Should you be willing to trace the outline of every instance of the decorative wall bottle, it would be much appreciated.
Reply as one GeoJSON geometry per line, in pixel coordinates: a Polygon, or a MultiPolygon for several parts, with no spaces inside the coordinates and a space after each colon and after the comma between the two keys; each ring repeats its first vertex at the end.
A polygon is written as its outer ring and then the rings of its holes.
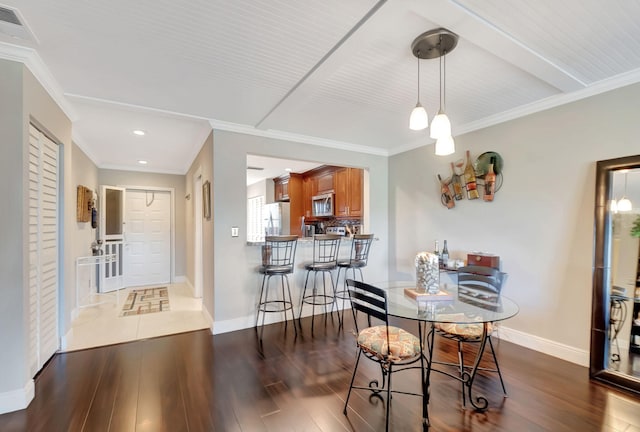
{"type": "Polygon", "coordinates": [[[477,185],[475,173],[472,163],[469,149],[466,152],[466,158],[467,160],[464,172],[464,175],[468,199],[475,199],[479,198],[479,194],[477,190],[477,185]]]}
{"type": "Polygon", "coordinates": [[[453,162],[451,162],[452,176],[451,180],[451,184],[453,187],[453,195],[456,200],[463,200],[463,186],[461,178],[457,173],[454,166],[453,162]]]}
{"type": "Polygon", "coordinates": [[[452,195],[448,184],[442,180],[441,176],[438,173],[437,177],[440,183],[441,189],[441,200],[444,205],[449,209],[453,208],[455,206],[455,202],[452,195]]]}
{"type": "Polygon", "coordinates": [[[484,193],[483,197],[484,201],[493,201],[495,194],[495,187],[496,175],[494,171],[495,160],[495,156],[491,156],[490,162],[487,173],[485,176],[484,189],[484,193]]]}

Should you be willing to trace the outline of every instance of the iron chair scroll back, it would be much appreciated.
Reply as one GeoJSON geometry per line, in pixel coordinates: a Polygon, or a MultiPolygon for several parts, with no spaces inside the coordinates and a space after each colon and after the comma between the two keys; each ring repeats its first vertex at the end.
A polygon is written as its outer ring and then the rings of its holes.
{"type": "Polygon", "coordinates": [[[347,415],[348,405],[352,389],[367,390],[372,392],[372,396],[381,397],[381,392],[386,392],[385,430],[389,431],[389,413],[391,394],[398,393],[423,397],[425,380],[424,357],[422,353],[422,334],[418,337],[397,327],[389,326],[386,291],[360,281],[348,279],[347,283],[358,339],[358,352],[348,393],[345,402],[343,413],[347,415]],[[410,369],[421,369],[421,393],[391,390],[391,374],[410,369]],[[382,377],[382,387],[377,379],[370,381],[368,387],[354,386],[355,379],[360,359],[363,353],[367,358],[379,364],[381,369],[382,377]],[[358,311],[366,315],[369,327],[360,331],[357,318],[358,311]],[[371,327],[371,321],[372,317],[382,322],[383,325],[371,327]],[[419,361],[421,366],[411,366],[419,361]]]}
{"type": "MultiPolygon", "coordinates": [[[[477,266],[466,266],[458,269],[458,297],[461,301],[468,302],[484,308],[491,309],[499,306],[499,300],[502,288],[507,278],[507,274],[491,267],[477,266]]],[[[465,384],[464,376],[471,367],[464,364],[463,343],[481,343],[480,346],[484,348],[483,335],[489,345],[495,368],[477,368],[481,370],[498,373],[504,395],[507,395],[506,389],[491,338],[494,328],[491,323],[486,324],[489,328],[484,332],[484,324],[447,324],[441,323],[436,325],[437,333],[445,338],[456,341],[458,349],[458,364],[444,363],[457,367],[462,383],[463,407],[466,403],[465,384]]],[[[479,352],[476,356],[481,357],[484,352],[479,352]]]]}

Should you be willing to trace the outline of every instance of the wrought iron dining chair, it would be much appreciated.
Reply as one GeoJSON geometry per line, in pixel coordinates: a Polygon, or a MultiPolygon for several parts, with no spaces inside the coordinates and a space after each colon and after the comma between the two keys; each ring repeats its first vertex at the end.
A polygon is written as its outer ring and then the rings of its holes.
{"type": "Polygon", "coordinates": [[[297,335],[297,329],[294,320],[293,304],[289,282],[288,275],[293,273],[296,248],[298,236],[294,235],[287,236],[266,236],[263,248],[262,264],[257,271],[263,275],[262,282],[256,316],[255,328],[257,328],[261,312],[262,314],[262,321],[260,329],[260,340],[262,338],[266,313],[280,312],[284,313],[285,329],[287,324],[287,311],[291,310],[291,322],[297,335]],[[270,280],[274,275],[280,279],[281,293],[279,297],[275,297],[269,298],[269,284],[270,280]]]}
{"type": "MultiPolygon", "coordinates": [[[[458,269],[458,299],[481,307],[488,308],[496,307],[504,283],[508,275],[492,267],[476,266],[466,266],[458,269]]],[[[472,324],[436,323],[435,328],[438,335],[457,342],[458,354],[458,363],[442,363],[457,367],[461,380],[473,366],[464,364],[463,343],[478,343],[483,341],[484,323],[472,324]]],[[[497,327],[489,322],[485,337],[491,352],[495,368],[477,368],[483,371],[494,372],[498,374],[504,395],[507,395],[506,389],[492,341],[491,336],[497,327]]],[[[462,385],[463,406],[466,406],[465,385],[464,379],[462,385]]],[[[483,356],[483,352],[477,356],[483,356]]]]}
{"type": "Polygon", "coordinates": [[[362,268],[367,267],[369,252],[374,236],[373,234],[357,234],[352,237],[351,248],[349,258],[337,261],[338,272],[336,278],[336,287],[338,287],[341,272],[344,268],[344,279],[343,288],[336,288],[336,308],[338,299],[342,301],[342,308],[337,310],[341,317],[341,323],[344,323],[344,310],[345,302],[350,300],[347,284],[348,271],[352,270],[352,278],[356,281],[356,269],[359,273],[360,281],[364,282],[362,268]]]}
{"type": "Polygon", "coordinates": [[[313,332],[316,306],[323,306],[325,314],[333,311],[333,305],[335,302],[335,286],[333,279],[332,271],[337,268],[337,258],[341,236],[332,234],[327,234],[323,235],[315,235],[313,243],[313,261],[305,264],[306,274],[298,320],[300,324],[304,305],[308,304],[312,306],[311,325],[311,331],[313,332]],[[322,279],[322,283],[321,287],[318,286],[317,281],[319,274],[322,279]],[[309,278],[313,274],[313,282],[309,287],[309,278]],[[326,276],[328,276],[330,284],[329,291],[327,285],[326,276]],[[327,310],[327,305],[332,305],[331,309],[327,310]]]}
{"type": "Polygon", "coordinates": [[[382,398],[381,393],[386,392],[385,430],[389,431],[389,416],[390,402],[392,393],[398,393],[423,397],[425,380],[424,357],[422,353],[420,338],[402,329],[389,325],[387,299],[385,291],[381,289],[359,281],[348,278],[347,282],[356,329],[358,351],[349,390],[346,398],[343,412],[346,416],[352,389],[367,390],[374,396],[382,398]],[[391,378],[393,373],[405,370],[419,368],[411,365],[420,362],[422,393],[417,393],[391,390],[391,378]],[[367,387],[354,385],[360,359],[362,355],[380,365],[382,376],[382,386],[376,378],[370,382],[367,387]],[[367,317],[368,328],[359,330],[356,312],[363,312],[367,317]],[[383,325],[371,326],[371,318],[379,320],[383,325]]]}

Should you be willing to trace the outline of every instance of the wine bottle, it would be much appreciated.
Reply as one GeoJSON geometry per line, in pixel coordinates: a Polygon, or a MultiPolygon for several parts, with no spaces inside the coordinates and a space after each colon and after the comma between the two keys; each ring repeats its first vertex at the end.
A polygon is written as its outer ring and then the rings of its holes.
{"type": "Polygon", "coordinates": [[[444,240],[444,243],[441,255],[441,259],[440,259],[442,267],[448,267],[449,255],[447,244],[447,240],[444,240]]]}
{"type": "Polygon", "coordinates": [[[495,160],[495,156],[491,156],[490,162],[487,173],[485,176],[484,193],[483,197],[484,201],[493,201],[495,194],[495,187],[496,175],[494,171],[495,160]]]}
{"type": "Polygon", "coordinates": [[[438,173],[437,177],[440,182],[441,188],[441,200],[444,205],[449,209],[453,208],[455,205],[455,203],[448,184],[442,180],[441,176],[438,173]]]}
{"type": "Polygon", "coordinates": [[[438,260],[440,264],[440,256],[438,240],[435,240],[435,246],[434,251],[433,253],[438,256],[438,260]]]}
{"type": "Polygon", "coordinates": [[[463,199],[463,187],[462,182],[460,177],[455,170],[455,168],[453,162],[451,162],[451,164],[452,174],[451,183],[453,187],[454,197],[457,201],[463,199]]]}
{"type": "Polygon", "coordinates": [[[477,185],[475,173],[471,160],[470,154],[470,150],[466,150],[466,156],[467,160],[464,172],[464,175],[468,199],[475,199],[479,198],[479,194],[477,190],[477,185]]]}

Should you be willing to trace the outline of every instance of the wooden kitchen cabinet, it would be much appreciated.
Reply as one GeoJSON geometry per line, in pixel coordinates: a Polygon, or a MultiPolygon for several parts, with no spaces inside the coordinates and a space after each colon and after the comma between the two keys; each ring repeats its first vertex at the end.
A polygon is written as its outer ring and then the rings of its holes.
{"type": "Polygon", "coordinates": [[[342,217],[358,218],[362,217],[363,199],[363,170],[355,168],[340,168],[335,171],[335,217],[342,217]]]}
{"type": "Polygon", "coordinates": [[[327,168],[327,169],[320,172],[315,176],[316,180],[316,185],[317,189],[315,194],[311,196],[326,194],[335,192],[335,181],[334,177],[335,175],[335,171],[332,166],[327,168]]]}
{"type": "Polygon", "coordinates": [[[292,173],[291,174],[279,177],[274,179],[274,189],[275,201],[284,201],[290,203],[290,234],[302,236],[301,223],[301,218],[305,213],[303,191],[303,178],[302,174],[292,173]]]}
{"type": "Polygon", "coordinates": [[[285,176],[279,177],[273,179],[274,183],[274,200],[277,202],[285,201],[289,201],[289,184],[290,176],[285,176]]]}
{"type": "Polygon", "coordinates": [[[303,180],[303,191],[302,195],[303,199],[303,207],[305,219],[312,219],[312,196],[315,196],[317,193],[317,178],[310,176],[306,176],[303,180]]]}

